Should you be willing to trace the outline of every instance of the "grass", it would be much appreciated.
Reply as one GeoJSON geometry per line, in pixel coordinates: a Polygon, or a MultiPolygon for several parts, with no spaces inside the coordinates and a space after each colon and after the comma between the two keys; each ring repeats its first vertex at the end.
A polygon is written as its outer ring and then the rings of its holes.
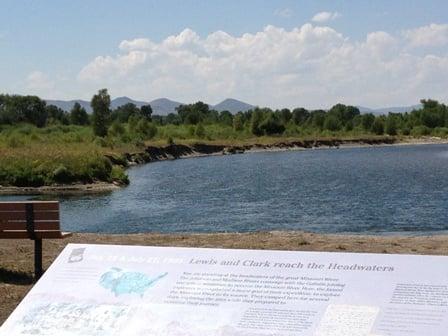
{"type": "Polygon", "coordinates": [[[0,134],[0,184],[22,187],[29,186],[36,187],[46,185],[77,183],[92,183],[97,181],[114,182],[124,184],[129,182],[123,168],[118,165],[114,165],[104,156],[108,154],[119,155],[136,149],[136,145],[123,143],[110,139],[110,143],[105,144],[94,136],[90,128],[73,126],[61,126],[38,129],[25,124],[21,126],[6,128],[0,134]]]}

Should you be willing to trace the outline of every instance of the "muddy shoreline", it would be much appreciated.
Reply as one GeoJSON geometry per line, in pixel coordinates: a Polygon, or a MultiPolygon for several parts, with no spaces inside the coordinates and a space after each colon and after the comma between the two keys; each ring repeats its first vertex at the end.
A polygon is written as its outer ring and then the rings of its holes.
{"type": "MultiPolygon", "coordinates": [[[[297,140],[293,141],[281,141],[270,144],[265,144],[225,145],[198,143],[190,145],[179,144],[175,144],[164,146],[147,146],[143,151],[132,153],[127,153],[120,157],[112,155],[105,156],[114,164],[126,167],[161,161],[200,157],[209,156],[228,155],[258,152],[281,151],[323,149],[388,146],[434,144],[443,144],[448,143],[448,140],[432,137],[416,139],[411,138],[401,139],[394,137],[380,137],[376,138],[334,139],[297,140]]],[[[0,195],[76,195],[109,193],[124,187],[116,184],[104,182],[97,183],[87,184],[58,185],[37,187],[22,187],[0,186],[0,195]]]]}
{"type": "MultiPolygon", "coordinates": [[[[289,231],[275,231],[273,232],[236,233],[200,234],[166,234],[148,233],[123,235],[87,234],[75,233],[72,237],[62,240],[45,240],[43,246],[43,264],[46,269],[64,247],[69,243],[106,244],[125,245],[197,247],[220,248],[251,249],[289,250],[302,251],[324,251],[409,254],[442,255],[448,255],[448,235],[422,236],[417,237],[389,236],[328,235],[289,231]]],[[[0,326],[32,287],[33,261],[33,246],[31,240],[0,240],[0,326]]]]}

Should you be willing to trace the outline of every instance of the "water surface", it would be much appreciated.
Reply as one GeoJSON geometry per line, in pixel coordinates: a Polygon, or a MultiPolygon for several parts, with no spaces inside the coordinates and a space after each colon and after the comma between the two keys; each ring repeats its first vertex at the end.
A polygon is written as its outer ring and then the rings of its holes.
{"type": "Polygon", "coordinates": [[[91,196],[61,199],[63,226],[65,230],[80,232],[132,233],[137,232],[240,232],[260,230],[301,230],[326,233],[407,234],[440,233],[448,229],[447,211],[448,207],[448,145],[421,145],[417,146],[400,146],[255,153],[227,156],[218,156],[153,163],[132,168],[128,171],[131,182],[130,187],[102,196],[91,196]]]}

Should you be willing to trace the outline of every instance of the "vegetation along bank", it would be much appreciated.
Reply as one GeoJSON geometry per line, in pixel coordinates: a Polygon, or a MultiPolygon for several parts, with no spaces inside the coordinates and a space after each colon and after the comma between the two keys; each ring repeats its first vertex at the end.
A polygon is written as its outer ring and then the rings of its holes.
{"type": "Polygon", "coordinates": [[[69,113],[34,96],[0,95],[0,193],[53,193],[99,192],[114,189],[130,183],[124,169],[132,164],[194,156],[242,153],[247,151],[309,148],[318,147],[337,147],[347,145],[369,145],[392,144],[411,138],[436,137],[442,141],[448,137],[448,107],[433,100],[422,100],[422,107],[409,113],[390,113],[386,115],[361,114],[358,108],[341,104],[337,104],[327,111],[301,108],[274,110],[267,108],[258,108],[233,114],[227,111],[218,112],[201,102],[177,107],[177,112],[164,116],[153,115],[151,105],[146,105],[139,108],[130,103],[111,110],[109,93],[104,89],[93,96],[91,102],[93,113],[89,114],[79,104],[75,104],[69,113]]]}

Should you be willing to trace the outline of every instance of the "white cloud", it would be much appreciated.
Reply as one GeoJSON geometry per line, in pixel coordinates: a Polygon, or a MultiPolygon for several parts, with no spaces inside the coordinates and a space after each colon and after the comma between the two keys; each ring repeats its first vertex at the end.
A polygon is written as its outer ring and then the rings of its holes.
{"type": "Polygon", "coordinates": [[[27,76],[26,81],[26,86],[29,91],[34,94],[45,94],[54,88],[55,84],[46,74],[40,71],[33,71],[27,76]]]}
{"type": "Polygon", "coordinates": [[[119,49],[124,51],[141,50],[150,49],[153,45],[153,44],[149,39],[143,38],[135,38],[137,39],[129,40],[124,40],[120,43],[119,48],[119,49]]]}
{"type": "Polygon", "coordinates": [[[402,34],[394,35],[383,31],[371,32],[361,41],[352,41],[334,29],[329,27],[307,24],[290,30],[269,25],[259,32],[233,36],[221,30],[202,37],[188,28],[157,43],[142,38],[120,42],[118,55],[97,56],[80,71],[78,78],[86,95],[90,95],[101,87],[108,87],[113,95],[125,95],[142,99],[169,97],[186,103],[201,100],[214,103],[228,97],[236,97],[254,104],[276,107],[288,106],[327,107],[338,102],[373,106],[371,107],[415,103],[423,96],[447,101],[445,89],[448,84],[448,50],[433,54],[418,48],[408,49],[408,37],[402,34]]]}
{"type": "Polygon", "coordinates": [[[127,54],[115,58],[110,56],[99,56],[95,58],[95,60],[82,69],[78,77],[83,80],[94,80],[101,79],[110,75],[111,76],[122,77],[131,73],[133,69],[145,63],[147,56],[146,52],[135,50],[130,50],[127,54]]]}
{"type": "Polygon", "coordinates": [[[337,12],[333,12],[323,11],[314,15],[311,20],[314,22],[319,23],[324,23],[338,18],[342,15],[341,14],[337,12]]]}
{"type": "Polygon", "coordinates": [[[293,16],[294,12],[289,8],[279,8],[274,11],[274,15],[277,16],[285,18],[289,18],[293,16]]]}
{"type": "Polygon", "coordinates": [[[410,47],[435,47],[448,45],[448,24],[431,24],[426,26],[404,31],[403,36],[408,40],[410,47]]]}

